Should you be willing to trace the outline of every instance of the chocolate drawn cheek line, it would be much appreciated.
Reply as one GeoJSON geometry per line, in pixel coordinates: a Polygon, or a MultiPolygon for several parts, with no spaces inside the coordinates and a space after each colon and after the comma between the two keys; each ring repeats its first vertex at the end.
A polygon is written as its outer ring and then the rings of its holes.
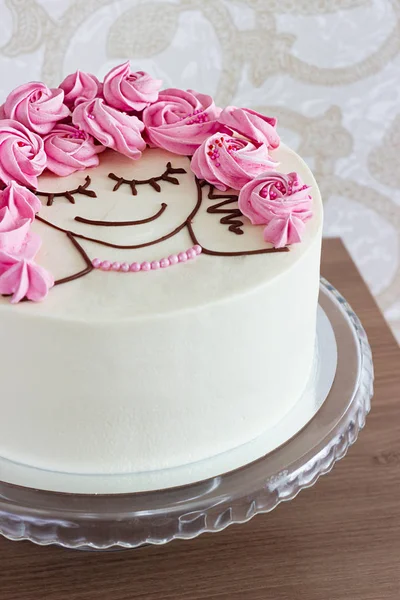
{"type": "Polygon", "coordinates": [[[152,216],[141,220],[125,221],[112,221],[92,220],[77,216],[74,219],[75,221],[86,224],[97,226],[104,226],[108,227],[111,226],[118,227],[139,225],[151,222],[155,220],[161,216],[164,212],[168,206],[166,203],[162,203],[159,211],[152,216]]]}

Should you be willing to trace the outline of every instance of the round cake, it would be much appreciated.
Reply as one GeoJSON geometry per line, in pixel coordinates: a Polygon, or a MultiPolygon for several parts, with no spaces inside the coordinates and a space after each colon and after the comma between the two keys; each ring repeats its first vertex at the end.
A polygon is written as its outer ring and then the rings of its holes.
{"type": "Polygon", "coordinates": [[[67,77],[55,90],[34,82],[13,90],[1,109],[0,134],[0,345],[0,457],[26,465],[59,472],[91,474],[135,473],[171,468],[207,459],[251,441],[285,416],[304,391],[314,361],[322,223],[322,203],[316,182],[302,158],[279,141],[274,119],[240,107],[217,108],[209,96],[189,90],[160,90],[161,83],[142,72],[132,73],[127,63],[112,70],[101,84],[93,75],[78,72],[67,77]]]}

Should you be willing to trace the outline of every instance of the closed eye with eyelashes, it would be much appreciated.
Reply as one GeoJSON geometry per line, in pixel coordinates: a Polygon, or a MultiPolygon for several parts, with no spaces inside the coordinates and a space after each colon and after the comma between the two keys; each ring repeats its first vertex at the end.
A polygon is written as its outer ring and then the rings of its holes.
{"type": "Polygon", "coordinates": [[[42,197],[47,197],[47,206],[52,206],[55,198],[66,198],[71,204],[75,204],[75,200],[74,196],[78,194],[84,195],[90,197],[95,198],[98,196],[94,190],[90,190],[89,187],[91,183],[91,179],[88,175],[85,178],[85,183],[72,190],[68,190],[61,192],[47,192],[38,190],[34,190],[35,195],[42,197]]]}
{"type": "MultiPolygon", "coordinates": [[[[161,187],[158,182],[163,181],[168,182],[174,185],[179,185],[179,180],[172,174],[185,174],[188,172],[183,168],[173,168],[170,161],[168,162],[165,170],[160,176],[149,178],[145,180],[132,179],[130,180],[112,173],[107,176],[116,182],[112,191],[116,191],[124,184],[129,185],[133,195],[137,195],[137,191],[136,186],[143,185],[149,185],[157,192],[161,192],[161,187]]],[[[88,189],[91,183],[91,178],[86,175],[84,184],[70,190],[66,190],[62,192],[49,192],[38,190],[34,190],[35,194],[40,197],[47,197],[47,206],[52,206],[54,202],[55,198],[66,198],[71,204],[75,204],[75,195],[80,194],[95,198],[97,197],[96,191],[88,189]]],[[[89,222],[79,217],[76,220],[84,223],[89,222]]],[[[158,216],[160,216],[167,206],[165,206],[158,216]]],[[[140,222],[147,222],[147,219],[140,222]]]]}
{"type": "Polygon", "coordinates": [[[170,176],[173,174],[184,174],[188,172],[183,168],[173,168],[170,161],[168,162],[165,170],[160,176],[142,180],[132,179],[130,180],[112,173],[107,176],[116,182],[112,191],[117,191],[121,185],[126,184],[130,186],[133,195],[138,195],[137,186],[142,185],[150,185],[157,192],[161,192],[161,187],[158,182],[164,181],[175,185],[179,185],[179,180],[175,177],[170,176]]]}

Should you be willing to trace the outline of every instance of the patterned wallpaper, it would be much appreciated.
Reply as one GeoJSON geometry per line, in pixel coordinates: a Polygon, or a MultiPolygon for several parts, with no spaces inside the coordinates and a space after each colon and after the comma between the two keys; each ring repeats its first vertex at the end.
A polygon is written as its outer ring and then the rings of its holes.
{"type": "Polygon", "coordinates": [[[44,80],[48,85],[57,85],[66,74],[80,68],[102,76],[113,66],[129,57],[134,68],[140,68],[164,79],[166,85],[198,89],[213,94],[220,105],[233,104],[247,106],[278,116],[282,138],[305,158],[314,171],[324,197],[326,217],[325,235],[341,235],[400,341],[400,0],[0,0],[0,103],[12,87],[32,79],[44,80]]]}

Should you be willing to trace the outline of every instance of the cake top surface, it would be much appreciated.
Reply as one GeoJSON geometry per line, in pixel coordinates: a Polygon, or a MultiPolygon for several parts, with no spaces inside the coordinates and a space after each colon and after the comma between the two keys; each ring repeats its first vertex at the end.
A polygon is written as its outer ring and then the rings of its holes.
{"type": "Polygon", "coordinates": [[[299,156],[280,143],[274,119],[244,108],[217,109],[211,97],[197,92],[172,89],[159,91],[160,83],[143,72],[131,73],[127,62],[112,70],[101,85],[92,75],[78,72],[67,77],[56,90],[34,82],[13,90],[0,110],[0,200],[0,296],[0,311],[13,307],[23,314],[89,321],[162,315],[214,303],[236,294],[243,294],[286,271],[307,249],[321,229],[322,213],[320,194],[311,172],[299,156]]]}

